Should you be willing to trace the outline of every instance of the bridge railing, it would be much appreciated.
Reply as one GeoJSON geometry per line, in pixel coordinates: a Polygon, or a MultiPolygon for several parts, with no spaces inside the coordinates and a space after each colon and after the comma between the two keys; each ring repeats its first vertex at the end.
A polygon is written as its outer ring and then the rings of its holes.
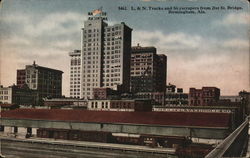
{"type": "Polygon", "coordinates": [[[227,157],[237,157],[242,156],[241,154],[244,147],[245,142],[246,142],[248,137],[249,121],[249,115],[244,122],[234,131],[226,138],[214,149],[207,155],[206,156],[205,158],[210,158],[227,157]]]}

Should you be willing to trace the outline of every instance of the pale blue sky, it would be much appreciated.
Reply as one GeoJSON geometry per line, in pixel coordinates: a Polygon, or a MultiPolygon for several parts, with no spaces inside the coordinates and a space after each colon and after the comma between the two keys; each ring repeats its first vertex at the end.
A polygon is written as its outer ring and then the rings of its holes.
{"type": "Polygon", "coordinates": [[[68,96],[69,80],[69,61],[68,52],[80,48],[80,33],[83,22],[87,17],[87,13],[102,6],[104,11],[108,13],[108,23],[119,23],[123,21],[133,29],[132,38],[133,45],[139,43],[143,46],[155,46],[160,54],[166,54],[168,57],[168,82],[184,88],[187,93],[189,87],[214,86],[221,88],[222,94],[229,95],[237,94],[242,89],[249,90],[249,21],[249,5],[247,1],[224,0],[210,1],[212,0],[188,1],[171,1],[157,0],[148,2],[148,0],[66,0],[5,0],[1,7],[0,33],[1,37],[0,46],[1,56],[1,83],[5,86],[15,83],[16,69],[22,68],[36,60],[39,65],[60,69],[65,72],[63,75],[63,93],[68,96]],[[185,14],[168,14],[167,11],[131,11],[133,10],[122,11],[118,10],[118,6],[126,6],[127,8],[140,6],[165,7],[213,7],[230,6],[243,7],[239,10],[214,10],[208,11],[204,14],[197,14],[193,15],[185,14]],[[7,70],[6,68],[7,63],[9,65],[7,70]]]}

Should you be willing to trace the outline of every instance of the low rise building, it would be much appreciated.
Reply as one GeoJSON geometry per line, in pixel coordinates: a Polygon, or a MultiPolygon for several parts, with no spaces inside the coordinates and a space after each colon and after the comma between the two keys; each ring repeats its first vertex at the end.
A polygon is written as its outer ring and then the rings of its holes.
{"type": "Polygon", "coordinates": [[[189,105],[192,106],[215,106],[219,100],[220,96],[220,89],[219,89],[215,87],[202,87],[202,89],[190,88],[189,91],[189,95],[188,97],[189,101],[189,105]]]}
{"type": "Polygon", "coordinates": [[[44,98],[44,106],[50,107],[48,108],[51,109],[66,108],[70,108],[75,109],[73,108],[87,109],[87,101],[81,99],[73,98],[44,98]]]}
{"type": "Polygon", "coordinates": [[[0,104],[0,109],[1,107],[0,111],[4,111],[13,110],[18,108],[20,107],[16,104],[0,104]]]}
{"type": "Polygon", "coordinates": [[[143,111],[152,111],[152,107],[151,102],[150,100],[88,100],[88,102],[87,109],[89,110],[106,111],[143,111]]]}
{"type": "Polygon", "coordinates": [[[188,105],[188,95],[187,93],[183,93],[183,89],[181,88],[176,88],[176,86],[169,83],[166,87],[165,104],[163,105],[168,106],[184,106],[188,105]]]}
{"type": "Polygon", "coordinates": [[[134,94],[134,98],[143,99],[148,99],[152,100],[152,104],[155,105],[164,105],[165,103],[165,93],[163,92],[139,92],[134,94]]]}
{"type": "Polygon", "coordinates": [[[10,104],[12,103],[12,88],[10,87],[3,87],[1,84],[0,89],[0,101],[1,103],[10,104]]]}
{"type": "Polygon", "coordinates": [[[26,105],[34,105],[35,101],[35,97],[36,93],[34,93],[34,91],[30,89],[25,85],[24,84],[21,88],[15,85],[11,85],[13,86],[6,87],[0,86],[0,103],[9,104],[26,105]]]}

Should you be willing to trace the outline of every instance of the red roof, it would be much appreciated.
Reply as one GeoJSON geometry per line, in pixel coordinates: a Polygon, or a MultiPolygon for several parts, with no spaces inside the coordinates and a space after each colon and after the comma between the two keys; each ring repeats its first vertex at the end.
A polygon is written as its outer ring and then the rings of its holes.
{"type": "Polygon", "coordinates": [[[47,120],[70,121],[82,122],[105,123],[119,123],[142,124],[165,125],[180,126],[190,126],[213,127],[230,127],[230,119],[231,115],[227,113],[214,113],[182,112],[122,112],[100,111],[76,110],[49,109],[18,109],[16,110],[6,111],[2,112],[2,117],[5,118],[28,119],[39,120],[47,120]]]}

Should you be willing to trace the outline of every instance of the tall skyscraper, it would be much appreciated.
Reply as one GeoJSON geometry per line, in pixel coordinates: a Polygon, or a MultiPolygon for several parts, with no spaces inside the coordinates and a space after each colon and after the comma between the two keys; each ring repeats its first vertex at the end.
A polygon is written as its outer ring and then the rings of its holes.
{"type": "Polygon", "coordinates": [[[167,57],[164,55],[157,55],[156,52],[156,48],[154,47],[142,47],[138,45],[133,47],[132,46],[131,63],[131,84],[130,86],[131,92],[135,93],[142,92],[165,92],[166,80],[167,66],[167,57]]]}
{"type": "Polygon", "coordinates": [[[102,17],[94,18],[90,18],[84,22],[84,27],[82,30],[81,52],[82,62],[82,76],[81,81],[82,85],[81,98],[89,99],[93,97],[93,88],[105,87],[106,88],[119,89],[122,91],[129,91],[130,77],[130,67],[131,45],[131,35],[132,29],[128,27],[125,23],[117,24],[109,27],[102,17]]]}
{"type": "Polygon", "coordinates": [[[81,51],[79,50],[74,50],[74,51],[69,53],[70,59],[70,97],[75,98],[80,98],[81,90],[81,58],[81,51]]]}

